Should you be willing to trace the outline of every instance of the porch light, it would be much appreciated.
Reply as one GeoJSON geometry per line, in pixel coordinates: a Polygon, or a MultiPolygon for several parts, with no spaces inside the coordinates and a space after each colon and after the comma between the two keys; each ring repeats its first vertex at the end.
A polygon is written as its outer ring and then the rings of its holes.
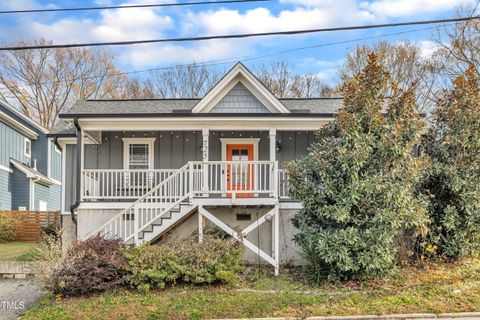
{"type": "Polygon", "coordinates": [[[281,145],[279,141],[277,141],[275,145],[275,148],[276,152],[280,152],[281,150],[281,145]]]}

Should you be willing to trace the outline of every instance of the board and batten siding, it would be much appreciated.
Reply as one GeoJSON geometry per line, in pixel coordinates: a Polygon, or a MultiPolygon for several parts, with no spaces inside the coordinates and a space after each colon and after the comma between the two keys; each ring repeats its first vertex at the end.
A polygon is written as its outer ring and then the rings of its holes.
{"type": "Polygon", "coordinates": [[[12,210],[12,189],[11,191],[12,186],[10,181],[12,177],[12,173],[0,169],[0,210],[12,210]]]}
{"type": "MultiPolygon", "coordinates": [[[[24,145],[25,137],[20,133],[14,129],[2,122],[0,122],[0,136],[1,140],[0,147],[0,165],[9,168],[10,166],[10,159],[12,158],[27,164],[31,164],[30,163],[31,158],[27,157],[24,153],[24,145]]],[[[33,139],[32,144],[33,146],[33,139]]]]}
{"type": "Polygon", "coordinates": [[[61,176],[62,172],[61,167],[61,163],[62,159],[61,152],[56,151],[55,145],[53,142],[49,141],[50,145],[50,178],[51,178],[57,181],[61,181],[61,176]]]}
{"type": "Polygon", "coordinates": [[[201,132],[165,131],[160,131],[156,132],[102,132],[102,144],[98,145],[85,145],[85,158],[84,163],[85,169],[123,169],[123,142],[122,138],[146,138],[155,137],[154,148],[154,169],[174,169],[182,167],[186,162],[190,161],[201,160],[201,154],[202,136],[201,132]]]}
{"type": "MultiPolygon", "coordinates": [[[[45,176],[49,176],[57,181],[61,181],[61,154],[55,151],[53,143],[49,141],[44,131],[34,125],[10,109],[4,106],[0,102],[0,111],[1,111],[21,124],[34,131],[38,135],[36,139],[30,139],[31,143],[31,157],[25,156],[25,141],[26,137],[20,132],[1,121],[0,124],[0,208],[4,210],[18,210],[19,207],[29,207],[30,192],[30,185],[29,180],[26,175],[11,165],[10,159],[14,159],[29,166],[33,166],[33,160],[36,160],[36,167],[38,171],[45,176]]],[[[48,202],[52,210],[59,210],[59,203],[61,198],[60,185],[53,185],[49,187],[43,187],[48,189],[48,202]]]]}

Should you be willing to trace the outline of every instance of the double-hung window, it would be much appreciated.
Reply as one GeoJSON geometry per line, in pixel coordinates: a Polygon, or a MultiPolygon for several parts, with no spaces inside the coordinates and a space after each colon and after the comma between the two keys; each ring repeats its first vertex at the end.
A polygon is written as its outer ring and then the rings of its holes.
{"type": "Polygon", "coordinates": [[[24,138],[24,155],[29,158],[31,157],[31,140],[27,138],[24,138]]]}

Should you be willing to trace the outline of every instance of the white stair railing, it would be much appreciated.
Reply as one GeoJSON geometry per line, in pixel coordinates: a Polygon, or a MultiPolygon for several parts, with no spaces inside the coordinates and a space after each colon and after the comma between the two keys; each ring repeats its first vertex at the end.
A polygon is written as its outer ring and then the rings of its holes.
{"type": "Polygon", "coordinates": [[[94,235],[98,233],[117,236],[127,242],[133,241],[134,245],[139,243],[139,233],[189,197],[191,191],[191,187],[189,173],[191,164],[188,163],[160,183],[128,207],[112,218],[91,234],[94,235]]]}

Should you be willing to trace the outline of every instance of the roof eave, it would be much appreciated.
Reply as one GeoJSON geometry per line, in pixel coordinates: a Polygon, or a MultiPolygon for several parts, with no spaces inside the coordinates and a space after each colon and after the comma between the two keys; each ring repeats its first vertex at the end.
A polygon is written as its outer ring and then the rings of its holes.
{"type": "Polygon", "coordinates": [[[189,118],[193,119],[198,118],[203,118],[207,117],[216,118],[244,117],[273,118],[280,118],[284,117],[295,118],[303,118],[307,117],[318,118],[334,118],[337,113],[297,113],[293,112],[291,113],[215,113],[122,113],[114,114],[96,113],[82,114],[76,113],[60,114],[59,117],[63,119],[86,118],[116,118],[114,119],[123,118],[189,118]]]}

